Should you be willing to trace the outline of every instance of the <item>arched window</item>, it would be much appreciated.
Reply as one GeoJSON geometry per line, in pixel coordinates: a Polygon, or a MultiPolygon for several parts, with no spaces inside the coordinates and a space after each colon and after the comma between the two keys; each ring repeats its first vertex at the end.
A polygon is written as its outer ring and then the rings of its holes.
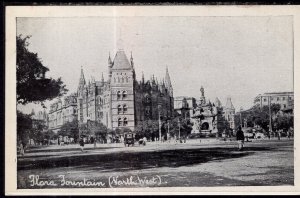
{"type": "Polygon", "coordinates": [[[122,110],[121,105],[118,105],[118,114],[120,114],[122,110]]]}
{"type": "Polygon", "coordinates": [[[125,105],[127,104],[123,105],[123,113],[127,113],[127,105],[125,105]]]}
{"type": "Polygon", "coordinates": [[[124,83],[124,77],[122,77],[122,83],[124,83]]]}
{"type": "Polygon", "coordinates": [[[123,126],[127,126],[128,124],[128,122],[126,116],[123,120],[123,126]]]}
{"type": "Polygon", "coordinates": [[[150,103],[151,101],[151,99],[149,95],[146,95],[146,103],[150,103]]]}
{"type": "Polygon", "coordinates": [[[125,91],[122,92],[123,99],[125,99],[127,96],[127,92],[125,91]]]}
{"type": "Polygon", "coordinates": [[[126,76],[126,80],[127,84],[129,80],[128,77],[129,76],[126,76]]]}
{"type": "Polygon", "coordinates": [[[114,76],[114,82],[116,82],[116,78],[114,76]]]}
{"type": "Polygon", "coordinates": [[[117,99],[120,100],[121,98],[121,92],[119,90],[117,93],[117,99]]]}
{"type": "Polygon", "coordinates": [[[121,118],[118,118],[118,125],[119,127],[122,126],[122,122],[121,118]]]}

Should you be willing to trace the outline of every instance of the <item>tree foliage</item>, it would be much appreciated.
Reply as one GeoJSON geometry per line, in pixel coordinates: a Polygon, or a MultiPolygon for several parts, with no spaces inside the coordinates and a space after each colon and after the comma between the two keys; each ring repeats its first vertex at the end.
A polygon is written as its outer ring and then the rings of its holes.
{"type": "Polygon", "coordinates": [[[88,136],[90,135],[94,136],[98,136],[105,137],[107,134],[113,132],[107,128],[103,123],[95,121],[90,121],[90,120],[86,123],[79,124],[79,127],[80,135],[88,136]]]}
{"type": "Polygon", "coordinates": [[[56,79],[50,78],[46,78],[45,75],[49,70],[48,68],[43,65],[41,59],[39,58],[37,53],[30,52],[28,49],[29,44],[28,42],[29,36],[23,37],[20,35],[16,37],[17,43],[17,60],[16,64],[17,70],[17,100],[18,104],[26,104],[31,102],[43,104],[44,101],[53,99],[56,97],[64,95],[67,91],[64,84],[61,80],[61,78],[56,79]]]}
{"type": "Polygon", "coordinates": [[[77,142],[79,135],[79,131],[78,122],[76,119],[71,122],[67,122],[63,124],[58,133],[58,135],[64,136],[68,136],[70,138],[74,138],[74,141],[77,142]]]}
{"type": "Polygon", "coordinates": [[[242,123],[240,123],[241,116],[243,121],[242,125],[244,126],[244,122],[246,119],[247,126],[250,127],[259,126],[265,130],[266,131],[270,130],[269,129],[270,117],[272,117],[272,127],[277,129],[281,129],[285,128],[289,126],[293,126],[293,119],[290,118],[290,116],[280,115],[279,113],[280,109],[280,105],[278,104],[271,104],[270,109],[271,107],[271,114],[268,106],[258,107],[260,106],[255,106],[250,109],[246,111],[242,111],[241,114],[237,114],[235,118],[235,122],[236,126],[238,126],[242,123]]]}
{"type": "Polygon", "coordinates": [[[30,114],[25,114],[19,111],[17,111],[17,134],[19,141],[21,141],[25,146],[28,142],[29,140],[30,139],[34,140],[35,143],[39,143],[43,142],[46,137],[45,136],[46,126],[45,121],[32,119],[32,115],[30,114]]]}
{"type": "MultiPolygon", "coordinates": [[[[190,134],[191,133],[193,124],[191,123],[189,119],[184,119],[183,117],[179,116],[178,117],[172,118],[168,120],[161,119],[161,126],[160,124],[161,130],[161,135],[166,137],[169,130],[169,134],[171,137],[178,136],[179,136],[179,125],[180,127],[180,135],[182,136],[186,136],[190,134]]],[[[135,132],[136,132],[138,137],[144,137],[154,139],[155,137],[158,138],[159,136],[159,124],[158,120],[144,120],[146,121],[139,122],[135,128],[135,132]]]]}

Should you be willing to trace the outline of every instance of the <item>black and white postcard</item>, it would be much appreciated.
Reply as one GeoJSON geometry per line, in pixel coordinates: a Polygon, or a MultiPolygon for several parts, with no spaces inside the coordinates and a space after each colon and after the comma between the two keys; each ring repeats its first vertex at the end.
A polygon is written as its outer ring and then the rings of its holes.
{"type": "Polygon", "coordinates": [[[299,194],[299,149],[297,145],[299,141],[299,115],[297,91],[299,68],[299,37],[300,23],[299,6],[22,6],[7,6],[6,11],[6,126],[5,136],[6,160],[6,195],[62,195],[85,195],[100,194],[105,195],[196,194],[299,194]]]}

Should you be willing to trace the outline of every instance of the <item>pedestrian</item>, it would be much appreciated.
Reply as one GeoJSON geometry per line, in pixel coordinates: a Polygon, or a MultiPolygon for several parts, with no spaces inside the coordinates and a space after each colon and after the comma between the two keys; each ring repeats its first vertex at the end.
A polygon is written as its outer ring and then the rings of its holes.
{"type": "Polygon", "coordinates": [[[282,139],[281,138],[281,130],[279,130],[278,133],[278,140],[282,139]]]}
{"type": "Polygon", "coordinates": [[[24,153],[24,147],[22,141],[20,141],[20,153],[23,157],[24,153]]]}
{"type": "Polygon", "coordinates": [[[290,139],[291,133],[289,129],[287,132],[287,136],[289,140],[290,139]]]}
{"type": "Polygon", "coordinates": [[[269,130],[267,134],[269,140],[270,140],[271,134],[271,132],[269,130]]]}
{"type": "Polygon", "coordinates": [[[82,152],[84,152],[84,141],[82,137],[81,137],[79,141],[79,144],[82,152]]]}
{"type": "Polygon", "coordinates": [[[241,126],[239,126],[236,134],[236,138],[238,143],[238,149],[241,150],[243,149],[244,145],[244,137],[245,139],[244,135],[243,130],[242,132],[241,126]]]}
{"type": "Polygon", "coordinates": [[[94,148],[98,147],[96,146],[97,138],[96,137],[93,139],[94,143],[93,141],[94,145],[94,148]]]}

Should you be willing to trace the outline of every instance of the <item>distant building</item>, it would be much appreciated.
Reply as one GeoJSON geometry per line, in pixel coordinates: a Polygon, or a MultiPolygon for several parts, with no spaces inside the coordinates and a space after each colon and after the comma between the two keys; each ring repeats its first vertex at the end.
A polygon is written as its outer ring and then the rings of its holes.
{"type": "Polygon", "coordinates": [[[278,104],[281,106],[281,110],[290,109],[292,108],[293,110],[294,102],[294,92],[272,92],[268,93],[260,94],[254,98],[254,105],[259,107],[268,106],[270,102],[270,104],[278,104]]]}
{"type": "Polygon", "coordinates": [[[46,129],[48,126],[48,115],[46,111],[47,110],[39,111],[36,113],[35,112],[32,108],[32,110],[31,115],[33,127],[35,128],[38,123],[43,123],[41,124],[45,125],[46,129]]]}
{"type": "Polygon", "coordinates": [[[197,103],[195,98],[191,97],[179,96],[174,98],[174,111],[178,114],[182,116],[184,118],[189,118],[194,115],[195,109],[197,107],[197,103]]]}
{"type": "Polygon", "coordinates": [[[49,120],[48,126],[51,131],[52,129],[55,133],[56,132],[60,130],[61,126],[67,122],[72,122],[72,121],[77,119],[77,95],[76,93],[65,97],[63,99],[59,99],[50,105],[50,109],[48,114],[49,120]]]}
{"type": "Polygon", "coordinates": [[[227,97],[227,101],[225,107],[223,109],[224,114],[226,122],[227,120],[229,124],[229,126],[231,129],[235,129],[235,109],[233,105],[230,97],[227,97]]]}

